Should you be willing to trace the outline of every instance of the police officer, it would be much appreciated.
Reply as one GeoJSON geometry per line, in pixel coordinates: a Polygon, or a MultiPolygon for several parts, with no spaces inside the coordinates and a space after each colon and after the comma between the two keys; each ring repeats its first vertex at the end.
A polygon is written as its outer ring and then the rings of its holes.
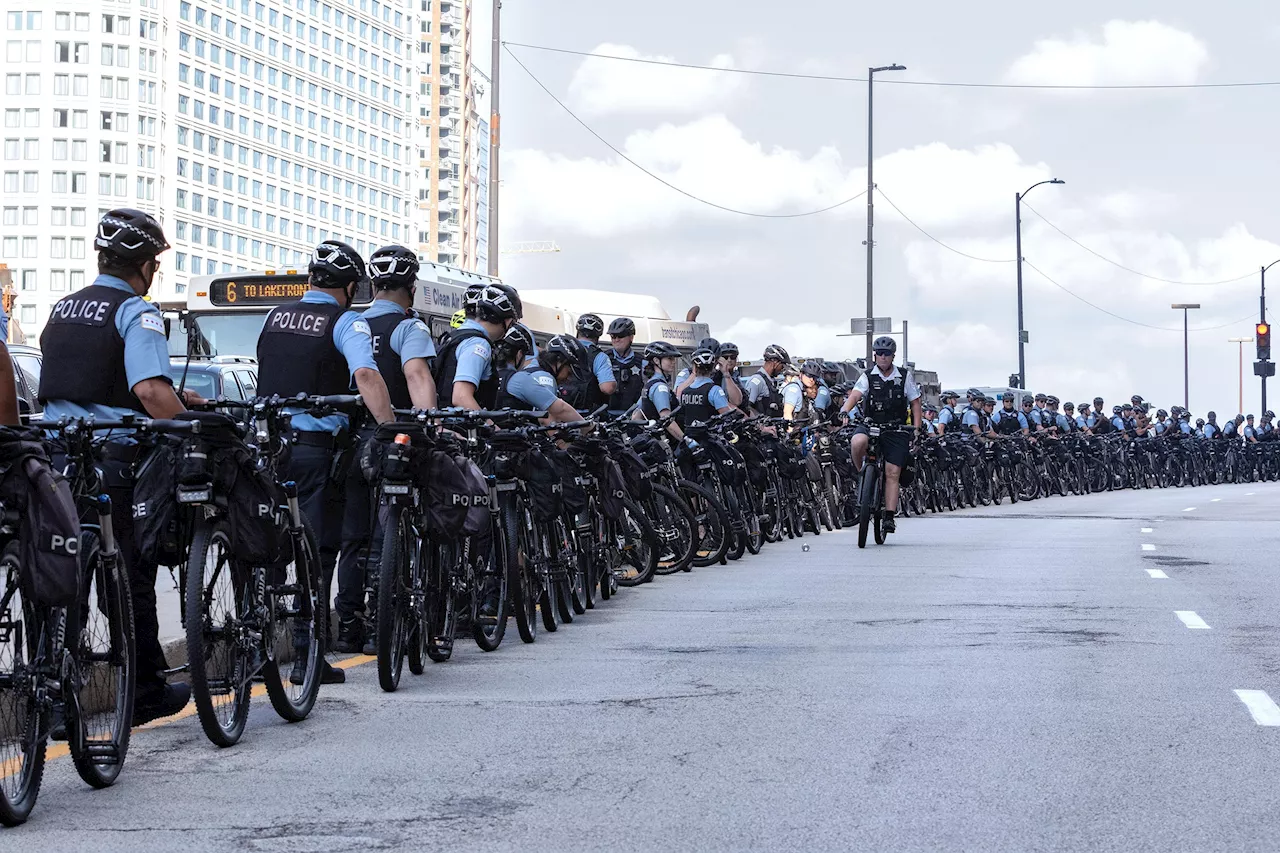
{"type": "Polygon", "coordinates": [[[955,411],[955,405],[959,396],[953,391],[943,391],[940,397],[942,405],[935,420],[935,430],[938,435],[945,435],[948,430],[959,426],[959,418],[955,411]]]}
{"type": "Polygon", "coordinates": [[[805,363],[801,372],[801,380],[805,397],[807,401],[811,412],[816,422],[823,422],[829,420],[835,407],[832,406],[832,393],[822,378],[822,360],[812,360],[805,363]]]}
{"type": "MultiPolygon", "coordinates": [[[[841,408],[846,413],[866,398],[867,420],[880,426],[904,426],[910,412],[912,422],[918,426],[922,423],[921,393],[912,375],[899,370],[893,363],[896,352],[896,340],[883,335],[873,340],[874,365],[857,381],[841,408]]],[[[895,532],[901,471],[908,461],[910,439],[901,431],[885,431],[880,434],[880,452],[885,462],[886,477],[882,523],[885,532],[895,532]]],[[[851,445],[854,467],[861,472],[869,441],[869,429],[861,423],[855,430],[851,445]]]]}
{"type": "MultiPolygon", "coordinates": [[[[371,332],[374,359],[394,408],[433,408],[437,399],[429,362],[436,352],[427,324],[412,314],[419,263],[415,252],[405,247],[391,244],[374,252],[368,264],[369,275],[375,290],[375,301],[362,315],[371,332]]],[[[335,651],[356,652],[375,653],[373,638],[363,617],[366,609],[362,593],[379,569],[382,542],[381,525],[375,523],[376,502],[356,459],[348,468],[344,486],[345,501],[335,604],[339,619],[335,651]]],[[[360,430],[360,442],[372,441],[373,428],[360,430]]],[[[370,614],[376,602],[370,601],[370,614]]]]}
{"type": "MultiPolygon", "coordinates": [[[[674,408],[673,380],[681,353],[675,346],[665,341],[656,341],[647,346],[644,354],[646,382],[643,396],[633,418],[637,420],[655,420],[669,416],[674,408]]],[[[680,424],[673,420],[667,426],[668,434],[692,448],[699,446],[695,440],[686,436],[680,424]]]]}
{"type": "MultiPolygon", "coordinates": [[[[578,412],[558,395],[558,386],[578,361],[580,345],[575,339],[565,336],[558,336],[551,339],[540,352],[535,363],[507,374],[500,382],[498,407],[532,411],[548,411],[547,423],[570,423],[580,419],[578,412]]],[[[520,363],[533,346],[532,336],[522,324],[513,325],[504,338],[504,347],[513,351],[515,356],[512,360],[520,363]]]]}
{"type": "Polygon", "coordinates": [[[503,396],[505,385],[513,375],[526,367],[533,366],[529,363],[530,355],[536,347],[532,332],[522,323],[517,322],[510,327],[502,338],[492,344],[492,363],[499,377],[498,408],[508,408],[503,402],[503,396]]]}
{"type": "Polygon", "coordinates": [[[807,418],[809,413],[799,369],[790,364],[784,371],[784,379],[781,391],[783,398],[783,418],[790,420],[807,418]]]}
{"type": "Polygon", "coordinates": [[[777,387],[775,379],[790,363],[790,357],[786,350],[778,345],[769,345],[763,352],[763,363],[759,371],[746,378],[744,385],[748,394],[750,404],[758,413],[770,417],[781,417],[783,412],[783,402],[781,393],[777,387]]]}
{"type": "MultiPolygon", "coordinates": [[[[369,412],[379,424],[393,420],[388,390],[374,359],[372,333],[368,322],[350,308],[357,289],[367,280],[364,261],[350,244],[329,240],[317,245],[308,267],[310,289],[299,301],[275,307],[268,315],[257,343],[259,367],[258,393],[263,396],[346,395],[355,384],[369,412]]],[[[316,417],[300,409],[290,412],[293,442],[288,474],[297,484],[299,503],[317,538],[321,553],[323,602],[327,605],[342,532],[344,486],[351,443],[349,417],[343,413],[316,417]]],[[[301,637],[295,637],[296,654],[291,681],[299,684],[305,676],[307,661],[301,637]]],[[[326,663],[321,674],[322,683],[343,683],[346,674],[326,663]]]]}
{"type": "Polygon", "coordinates": [[[1067,426],[1065,432],[1072,433],[1080,431],[1079,421],[1077,419],[1074,403],[1068,401],[1063,404],[1063,416],[1067,422],[1067,426]]]}
{"type": "Polygon", "coordinates": [[[710,348],[700,348],[693,353],[691,360],[694,377],[679,393],[680,408],[677,412],[676,418],[682,429],[687,433],[693,425],[707,423],[715,414],[724,414],[735,411],[722,388],[715,384],[711,377],[716,365],[716,354],[710,348]]]}
{"type": "Polygon", "coordinates": [[[638,402],[643,391],[642,354],[632,348],[636,331],[634,320],[621,317],[613,320],[608,327],[608,333],[611,339],[612,346],[607,352],[616,384],[616,390],[609,399],[610,410],[627,410],[638,402]]]}
{"type": "Polygon", "coordinates": [[[983,396],[975,389],[970,389],[967,393],[968,408],[964,412],[961,419],[962,433],[966,435],[987,435],[990,431],[990,426],[983,410],[983,396]]]}
{"type": "Polygon", "coordinates": [[[748,394],[744,386],[738,365],[740,353],[739,346],[731,342],[724,342],[718,348],[718,372],[724,378],[719,382],[731,404],[736,406],[746,414],[751,414],[748,394]]]}
{"type": "Polygon", "coordinates": [[[998,435],[1026,435],[1029,430],[1029,424],[1032,419],[1015,408],[1015,392],[1007,391],[1002,394],[1002,408],[993,415],[992,420],[993,428],[998,435]]]}
{"type": "MultiPolygon", "coordinates": [[[[168,375],[169,359],[163,319],[158,309],[142,298],[148,294],[160,264],[158,256],[170,247],[157,220],[142,211],[122,208],[109,211],[99,222],[94,244],[98,254],[99,274],[92,284],[57,301],[40,338],[44,361],[38,394],[47,421],[67,417],[92,417],[114,421],[127,414],[169,419],[185,410],[168,375]]],[[[132,468],[141,451],[132,437],[109,443],[101,466],[111,500],[114,533],[129,576],[133,604],[136,653],[134,725],[180,712],[191,695],[186,684],[166,684],[165,671],[168,667],[159,642],[155,592],[157,565],[141,560],[134,537],[132,468]]],[[[187,391],[187,402],[202,402],[198,396],[187,391]]]]}
{"type": "Polygon", "coordinates": [[[594,410],[607,401],[616,392],[618,387],[609,356],[599,349],[599,340],[605,329],[603,322],[599,316],[589,313],[581,315],[577,322],[578,339],[584,348],[584,360],[575,370],[566,384],[561,387],[561,395],[578,410],[594,410]]]}
{"type": "Polygon", "coordinates": [[[515,322],[516,310],[507,293],[495,286],[482,286],[468,296],[465,308],[467,319],[456,329],[452,330],[438,350],[434,374],[439,408],[462,407],[472,410],[491,409],[496,405],[500,378],[492,365],[492,344],[503,337],[515,322]]]}
{"type": "Polygon", "coordinates": [[[1273,420],[1275,416],[1273,410],[1266,410],[1263,415],[1258,430],[1258,440],[1264,442],[1275,440],[1276,436],[1276,432],[1273,424],[1273,420]]]}

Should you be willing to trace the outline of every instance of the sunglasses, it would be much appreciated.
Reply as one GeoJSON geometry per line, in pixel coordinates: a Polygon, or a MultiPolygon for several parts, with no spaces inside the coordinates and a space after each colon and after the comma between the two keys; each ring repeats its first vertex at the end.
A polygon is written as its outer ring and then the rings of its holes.
{"type": "Polygon", "coordinates": [[[875,357],[891,357],[895,354],[891,352],[883,350],[879,350],[874,352],[875,357]]]}

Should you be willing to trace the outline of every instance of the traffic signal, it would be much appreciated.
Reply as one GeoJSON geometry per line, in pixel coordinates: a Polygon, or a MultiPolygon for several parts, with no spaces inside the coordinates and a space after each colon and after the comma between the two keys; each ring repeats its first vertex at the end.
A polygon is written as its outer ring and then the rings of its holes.
{"type": "Polygon", "coordinates": [[[1260,360],[1270,360],[1270,328],[1268,323],[1264,322],[1258,322],[1255,327],[1257,350],[1257,358],[1260,360]]]}

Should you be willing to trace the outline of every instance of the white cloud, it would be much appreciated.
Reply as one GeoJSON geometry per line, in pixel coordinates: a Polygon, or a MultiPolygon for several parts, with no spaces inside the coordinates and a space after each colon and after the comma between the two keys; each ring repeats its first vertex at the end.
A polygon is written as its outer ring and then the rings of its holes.
{"type": "Polygon", "coordinates": [[[1114,20],[1105,24],[1099,37],[1078,32],[1070,38],[1053,38],[1038,40],[1031,52],[1017,59],[1006,74],[1006,79],[1012,83],[1046,85],[1093,85],[1184,84],[1197,82],[1209,61],[1209,53],[1204,43],[1192,34],[1156,21],[1131,22],[1114,20]]]}
{"type": "MultiPolygon", "coordinates": [[[[695,69],[672,68],[654,64],[597,58],[601,56],[618,56],[662,62],[675,62],[675,57],[643,54],[631,46],[605,43],[591,51],[598,56],[585,59],[576,70],[569,86],[569,97],[572,104],[587,115],[601,115],[619,113],[659,113],[665,115],[700,112],[723,107],[725,99],[737,91],[740,84],[740,75],[695,69]]],[[[735,67],[734,58],[728,54],[720,54],[695,64],[730,69],[735,67]]]]}
{"type": "Polygon", "coordinates": [[[810,357],[839,358],[848,357],[862,346],[862,338],[840,338],[836,335],[849,333],[848,321],[842,325],[808,322],[788,324],[775,319],[751,317],[743,317],[727,327],[714,326],[712,332],[721,342],[730,341],[739,345],[744,360],[758,360],[766,346],[773,344],[782,345],[794,359],[810,357]]]}
{"type": "MultiPolygon", "coordinates": [[[[810,153],[750,141],[724,116],[716,115],[680,125],[669,124],[631,134],[620,146],[627,156],[675,186],[718,205],[756,213],[779,214],[819,209],[855,196],[865,188],[865,168],[847,165],[837,149],[826,145],[810,153]]],[[[511,217],[537,233],[569,231],[600,237],[669,226],[682,218],[730,216],[678,194],[617,157],[576,159],[534,150],[514,150],[503,155],[511,217]]],[[[967,151],[935,143],[886,154],[877,160],[876,180],[885,193],[922,227],[1008,219],[1015,191],[1050,176],[1047,165],[1024,163],[1009,145],[984,145],[967,151]]],[[[863,204],[851,203],[832,215],[859,216],[863,204]]],[[[877,207],[886,221],[897,219],[890,208],[883,204],[877,207]]]]}

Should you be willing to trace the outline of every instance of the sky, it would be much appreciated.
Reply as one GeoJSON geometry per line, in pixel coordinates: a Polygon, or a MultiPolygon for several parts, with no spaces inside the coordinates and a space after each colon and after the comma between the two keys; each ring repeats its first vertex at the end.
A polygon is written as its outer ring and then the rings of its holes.
{"type": "MultiPolygon", "coordinates": [[[[886,81],[1101,85],[1210,83],[1279,80],[1280,7],[1251,0],[1048,4],[1018,2],[875,4],[804,0],[781,4],[750,0],[654,0],[641,4],[576,0],[504,0],[502,34],[504,41],[734,69],[864,77],[868,65],[904,64],[908,71],[879,76],[875,91],[875,314],[910,323],[910,359],[940,375],[944,388],[1002,384],[1018,369],[1014,194],[1051,177],[1066,183],[1036,187],[1022,212],[1028,388],[1074,401],[1100,394],[1110,403],[1137,393],[1165,408],[1183,402],[1183,319],[1172,303],[1201,303],[1190,315],[1190,408],[1197,416],[1238,412],[1238,346],[1227,339],[1252,335],[1258,309],[1259,267],[1280,258],[1280,218],[1273,203],[1280,172],[1278,86],[1147,90],[1004,89],[894,84],[886,81]]],[[[738,342],[746,357],[778,342],[796,356],[861,356],[865,339],[836,337],[866,312],[866,199],[814,216],[768,219],[727,212],[712,205],[777,216],[827,208],[866,190],[867,84],[672,68],[514,47],[502,62],[501,241],[556,240],[562,253],[503,257],[501,275],[517,287],[585,287],[656,295],[674,318],[696,303],[718,339],[738,342]],[[670,187],[625,161],[556,104],[534,77],[600,136],[670,187]]],[[[1246,344],[1244,413],[1259,412],[1259,389],[1246,344]]],[[[486,57],[489,29],[482,20],[473,35],[486,57]]]]}

